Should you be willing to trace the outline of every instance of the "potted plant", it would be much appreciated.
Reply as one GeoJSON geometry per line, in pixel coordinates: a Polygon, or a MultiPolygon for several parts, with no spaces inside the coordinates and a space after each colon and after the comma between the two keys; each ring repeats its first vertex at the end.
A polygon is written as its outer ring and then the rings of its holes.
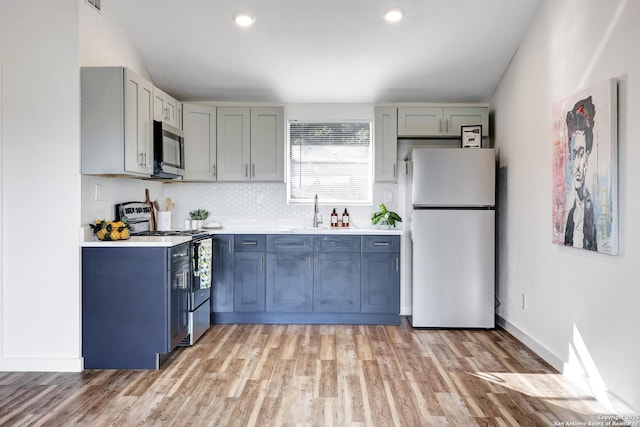
{"type": "Polygon", "coordinates": [[[378,225],[382,228],[396,227],[396,222],[402,222],[401,217],[395,212],[388,210],[384,203],[379,203],[380,210],[374,213],[371,218],[373,225],[378,225]]]}
{"type": "Polygon", "coordinates": [[[203,209],[195,209],[197,210],[192,210],[189,214],[193,224],[194,220],[196,225],[196,226],[191,228],[195,228],[199,229],[202,227],[204,220],[208,219],[209,213],[207,210],[203,209]]]}

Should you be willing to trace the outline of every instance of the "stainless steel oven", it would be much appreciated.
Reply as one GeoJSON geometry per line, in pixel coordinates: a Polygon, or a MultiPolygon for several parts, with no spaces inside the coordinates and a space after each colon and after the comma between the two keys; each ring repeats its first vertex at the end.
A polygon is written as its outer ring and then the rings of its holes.
{"type": "Polygon", "coordinates": [[[211,308],[210,303],[213,272],[213,239],[210,234],[199,230],[172,230],[162,231],[150,230],[149,223],[152,213],[151,207],[143,202],[128,202],[115,205],[116,220],[121,220],[123,216],[127,215],[131,229],[131,234],[138,236],[174,236],[178,235],[191,236],[189,250],[191,261],[189,267],[191,281],[187,285],[189,290],[188,295],[188,324],[189,334],[177,345],[184,346],[193,345],[209,328],[211,321],[211,308]]]}
{"type": "Polygon", "coordinates": [[[213,238],[209,235],[198,235],[193,237],[191,242],[192,264],[192,275],[191,288],[189,294],[189,335],[179,345],[186,346],[192,345],[208,330],[211,320],[211,310],[209,301],[211,296],[212,273],[213,259],[213,238]]]}

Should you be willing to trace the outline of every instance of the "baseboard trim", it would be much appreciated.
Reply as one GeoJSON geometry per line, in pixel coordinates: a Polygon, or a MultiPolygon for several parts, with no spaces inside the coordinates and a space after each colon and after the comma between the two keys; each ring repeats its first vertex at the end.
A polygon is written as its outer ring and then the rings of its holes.
{"type": "MultiPolygon", "coordinates": [[[[594,392],[586,376],[578,376],[568,375],[565,371],[565,362],[560,358],[555,355],[525,333],[503,318],[496,314],[496,324],[516,338],[559,372],[569,378],[573,381],[594,392]]],[[[614,414],[622,416],[626,414],[633,414],[638,415],[638,411],[618,396],[608,390],[600,390],[604,397],[594,395],[600,403],[614,414]]]]}
{"type": "Polygon", "coordinates": [[[532,338],[512,324],[497,314],[496,319],[497,325],[501,327],[520,341],[559,372],[563,372],[565,362],[532,338]]]}
{"type": "Polygon", "coordinates": [[[0,371],[15,372],[81,372],[83,369],[83,358],[77,358],[59,359],[55,358],[0,358],[0,371]]]}

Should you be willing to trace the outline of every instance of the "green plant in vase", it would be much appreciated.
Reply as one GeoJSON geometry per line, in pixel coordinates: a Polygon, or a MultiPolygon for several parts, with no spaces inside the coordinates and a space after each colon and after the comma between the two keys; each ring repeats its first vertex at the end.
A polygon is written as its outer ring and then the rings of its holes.
{"type": "Polygon", "coordinates": [[[201,228],[204,222],[208,217],[210,212],[204,209],[197,209],[189,212],[190,217],[192,221],[192,222],[196,221],[196,228],[201,228]]]}
{"type": "Polygon", "coordinates": [[[380,225],[381,227],[385,226],[392,227],[396,228],[396,222],[402,222],[401,217],[395,212],[388,210],[384,203],[380,203],[379,208],[381,209],[374,213],[371,218],[373,225],[380,225]]]}

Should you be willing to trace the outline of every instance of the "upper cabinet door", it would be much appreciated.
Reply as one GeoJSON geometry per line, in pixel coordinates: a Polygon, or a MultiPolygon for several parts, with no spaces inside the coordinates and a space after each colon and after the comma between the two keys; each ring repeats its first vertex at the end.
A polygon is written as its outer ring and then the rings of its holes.
{"type": "Polygon", "coordinates": [[[397,115],[398,111],[396,107],[375,107],[375,114],[374,151],[374,182],[395,182],[397,178],[397,115]]]}
{"type": "Polygon", "coordinates": [[[152,146],[153,118],[153,87],[150,82],[140,77],[130,70],[124,69],[125,80],[124,84],[125,100],[124,110],[125,114],[125,139],[124,143],[125,149],[124,157],[125,165],[125,171],[135,173],[151,174],[153,158],[152,146]]]}
{"type": "Polygon", "coordinates": [[[250,108],[240,107],[217,107],[217,160],[218,158],[217,177],[218,181],[248,181],[250,174],[249,168],[250,164],[250,108]]]}
{"type": "Polygon", "coordinates": [[[398,109],[398,136],[413,137],[421,136],[442,135],[443,127],[443,107],[402,107],[398,109]]]}
{"type": "Polygon", "coordinates": [[[284,182],[284,107],[264,107],[262,108],[251,108],[251,145],[250,156],[251,160],[250,173],[250,179],[253,181],[269,181],[284,182]]]}
{"type": "Polygon", "coordinates": [[[183,106],[183,128],[185,139],[185,172],[183,176],[183,180],[201,181],[216,181],[217,167],[216,144],[216,108],[205,106],[185,103],[183,106]]]}
{"type": "Polygon", "coordinates": [[[483,129],[483,138],[489,135],[488,123],[488,107],[400,107],[398,110],[398,137],[461,137],[461,126],[472,125],[482,125],[483,129]]]}
{"type": "Polygon", "coordinates": [[[153,110],[154,120],[167,123],[177,128],[181,129],[180,125],[181,125],[179,118],[179,101],[167,94],[159,88],[155,87],[153,88],[154,100],[154,106],[153,110]]]}
{"type": "Polygon", "coordinates": [[[446,124],[445,135],[452,136],[461,137],[461,126],[476,125],[482,125],[482,136],[484,137],[488,136],[488,108],[484,107],[449,107],[444,109],[444,119],[446,124]]]}
{"type": "Polygon", "coordinates": [[[125,67],[82,67],[81,72],[81,170],[83,174],[119,175],[150,177],[152,170],[153,85],[125,67]]]}

